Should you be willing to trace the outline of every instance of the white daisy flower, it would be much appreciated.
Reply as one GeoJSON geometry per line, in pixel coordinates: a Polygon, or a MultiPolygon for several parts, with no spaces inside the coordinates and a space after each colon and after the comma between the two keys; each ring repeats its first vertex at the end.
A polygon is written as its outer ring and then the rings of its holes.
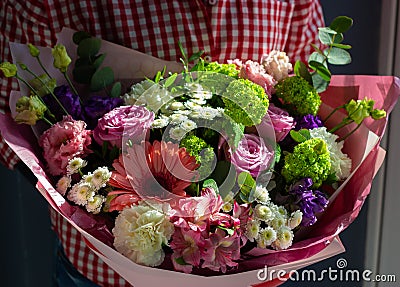
{"type": "Polygon", "coordinates": [[[179,102],[175,102],[177,101],[173,102],[170,104],[169,105],[169,109],[175,111],[179,110],[183,110],[185,107],[183,103],[179,102]]]}
{"type": "Polygon", "coordinates": [[[277,233],[273,228],[268,226],[269,227],[264,228],[260,230],[259,235],[256,241],[259,248],[266,248],[272,244],[277,238],[277,233]]]}
{"type": "Polygon", "coordinates": [[[287,224],[289,228],[293,229],[300,225],[302,221],[302,217],[303,215],[301,211],[299,210],[294,211],[296,212],[292,212],[288,220],[288,224],[287,224]]]}
{"type": "Polygon", "coordinates": [[[106,200],[104,196],[100,195],[95,195],[92,199],[87,201],[86,206],[85,206],[87,211],[94,214],[98,214],[101,210],[102,206],[105,201],[106,200]]]}
{"type": "Polygon", "coordinates": [[[277,234],[277,238],[272,244],[273,248],[277,250],[283,250],[289,248],[292,244],[294,236],[293,232],[292,231],[289,227],[285,226],[283,226],[279,229],[278,230],[277,234]]]}
{"type": "Polygon", "coordinates": [[[172,139],[177,140],[181,140],[187,132],[186,130],[178,126],[178,127],[171,128],[169,131],[169,135],[172,139]]]}
{"type": "Polygon", "coordinates": [[[179,126],[183,129],[187,131],[190,131],[197,128],[197,124],[193,121],[188,119],[189,120],[186,120],[182,122],[181,122],[179,126]]]}
{"type": "Polygon", "coordinates": [[[259,203],[263,204],[267,204],[270,200],[269,192],[268,191],[265,187],[259,186],[258,186],[254,189],[253,194],[253,200],[258,202],[259,203]]]}
{"type": "Polygon", "coordinates": [[[257,220],[249,220],[246,225],[246,227],[245,236],[252,242],[259,237],[260,226],[260,222],[257,220]]]}
{"type": "Polygon", "coordinates": [[[62,195],[64,196],[65,195],[67,190],[71,187],[71,177],[69,176],[63,176],[63,177],[59,179],[56,186],[56,190],[62,195]]]}
{"type": "Polygon", "coordinates": [[[226,202],[222,205],[221,210],[226,213],[227,213],[233,210],[233,204],[230,202],[226,202]]]}
{"type": "Polygon", "coordinates": [[[151,128],[161,128],[159,129],[166,127],[169,123],[169,118],[164,116],[160,116],[159,118],[154,120],[151,126],[151,128]]]}
{"type": "Polygon", "coordinates": [[[259,220],[267,222],[273,219],[274,218],[274,214],[270,207],[265,205],[259,204],[258,203],[254,209],[255,215],[259,220]]]}
{"type": "Polygon", "coordinates": [[[273,228],[277,230],[286,224],[287,218],[284,217],[281,213],[277,212],[275,212],[273,216],[273,218],[270,222],[270,224],[273,228]]]}
{"type": "Polygon", "coordinates": [[[68,161],[67,170],[67,174],[71,175],[72,174],[77,173],[79,170],[87,165],[87,162],[81,158],[75,157],[68,161]]]}
{"type": "Polygon", "coordinates": [[[105,186],[108,181],[110,178],[112,173],[109,171],[107,167],[98,167],[93,173],[92,180],[91,182],[95,188],[97,190],[105,186]]]}
{"type": "Polygon", "coordinates": [[[175,124],[179,124],[188,119],[189,118],[185,115],[178,113],[173,113],[173,114],[169,116],[170,123],[175,124]]]}
{"type": "Polygon", "coordinates": [[[92,199],[95,194],[95,193],[91,185],[87,183],[83,183],[81,182],[76,184],[75,184],[70,191],[67,196],[68,199],[75,203],[79,205],[85,205],[88,201],[92,199]]]}

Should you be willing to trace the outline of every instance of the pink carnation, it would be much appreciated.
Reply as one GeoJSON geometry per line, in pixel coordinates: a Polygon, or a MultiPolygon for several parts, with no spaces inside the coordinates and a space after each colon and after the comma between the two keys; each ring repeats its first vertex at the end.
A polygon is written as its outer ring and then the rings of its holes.
{"type": "Polygon", "coordinates": [[[275,79],[265,71],[264,67],[258,63],[250,60],[249,60],[242,64],[241,67],[239,77],[250,80],[251,81],[263,87],[268,95],[270,96],[273,92],[273,88],[276,84],[277,83],[275,79]]]}
{"type": "Polygon", "coordinates": [[[141,140],[145,140],[145,134],[154,120],[154,113],[141,106],[134,106],[124,106],[118,107],[107,113],[99,120],[97,125],[93,132],[94,139],[98,144],[102,145],[104,141],[108,141],[112,145],[121,148],[122,146],[122,139],[124,135],[126,135],[135,142],[141,142],[141,140]]]}
{"type": "Polygon", "coordinates": [[[86,122],[73,120],[71,116],[65,116],[62,121],[57,123],[43,133],[39,140],[39,144],[43,149],[43,153],[44,157],[47,162],[49,171],[53,175],[60,175],[65,173],[65,170],[69,160],[75,157],[82,157],[91,152],[88,147],[91,143],[91,131],[86,129],[86,122]]]}
{"type": "Polygon", "coordinates": [[[279,142],[285,138],[290,131],[295,125],[294,118],[290,116],[288,112],[275,106],[270,104],[268,111],[268,116],[265,116],[257,127],[257,129],[261,134],[269,130],[272,126],[275,132],[276,142],[279,142]]]}

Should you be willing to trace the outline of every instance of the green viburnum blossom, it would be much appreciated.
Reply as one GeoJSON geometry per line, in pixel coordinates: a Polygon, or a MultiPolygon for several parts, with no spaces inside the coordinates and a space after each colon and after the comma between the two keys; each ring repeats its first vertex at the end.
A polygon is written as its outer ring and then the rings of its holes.
{"type": "Polygon", "coordinates": [[[295,147],[293,153],[286,154],[282,174],[288,183],[292,183],[303,178],[310,178],[314,181],[313,188],[317,188],[328,178],[331,168],[330,154],[325,141],[320,138],[312,138],[299,144],[295,147]]]}
{"type": "Polygon", "coordinates": [[[17,67],[16,65],[9,62],[4,62],[0,64],[0,69],[3,73],[5,77],[13,77],[17,75],[17,67]]]}
{"type": "Polygon", "coordinates": [[[63,73],[65,73],[66,72],[69,65],[71,63],[71,59],[68,54],[66,50],[65,46],[61,45],[62,44],[58,44],[52,49],[52,53],[54,60],[53,64],[56,69],[58,69],[63,73]]]}
{"type": "Polygon", "coordinates": [[[27,45],[29,49],[29,51],[32,57],[37,57],[41,54],[40,53],[39,49],[35,46],[32,44],[30,43],[27,45]]]}
{"type": "Polygon", "coordinates": [[[37,121],[44,118],[44,114],[47,108],[37,96],[32,96],[28,97],[24,96],[17,100],[16,106],[16,110],[17,114],[15,117],[15,121],[18,123],[22,123],[31,125],[35,125],[37,121]]]}
{"type": "Polygon", "coordinates": [[[318,111],[321,104],[321,99],[315,88],[310,85],[303,77],[296,76],[286,78],[275,86],[277,98],[278,97],[282,99],[285,107],[290,113],[301,116],[309,114],[316,115],[318,111]]]}
{"type": "Polygon", "coordinates": [[[239,72],[237,69],[235,64],[221,64],[217,62],[210,62],[212,63],[205,64],[204,69],[205,67],[205,71],[220,73],[234,78],[238,78],[239,72]]]}
{"type": "Polygon", "coordinates": [[[227,88],[223,95],[223,101],[225,105],[225,114],[231,118],[237,123],[242,124],[245,126],[251,126],[259,124],[267,112],[269,104],[268,98],[263,88],[247,79],[239,79],[231,82],[227,88]]]}

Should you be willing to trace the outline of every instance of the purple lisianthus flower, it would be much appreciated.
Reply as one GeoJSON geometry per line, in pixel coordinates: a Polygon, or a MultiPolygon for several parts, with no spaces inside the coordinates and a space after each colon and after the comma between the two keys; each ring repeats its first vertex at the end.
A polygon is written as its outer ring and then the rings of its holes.
{"type": "Polygon", "coordinates": [[[148,110],[143,106],[138,106],[135,105],[131,106],[121,106],[114,109],[107,113],[101,118],[98,120],[98,124],[93,131],[93,136],[96,142],[101,146],[105,140],[113,146],[120,148],[122,147],[122,140],[123,136],[127,136],[134,142],[140,142],[145,139],[144,137],[154,120],[154,113],[148,110]]]}
{"type": "Polygon", "coordinates": [[[97,125],[97,121],[105,114],[117,107],[122,105],[124,102],[122,98],[116,97],[106,97],[95,95],[90,97],[86,103],[84,104],[84,108],[85,120],[91,130],[97,125]]]}
{"type": "Polygon", "coordinates": [[[298,206],[303,215],[302,221],[301,225],[306,226],[311,226],[317,221],[316,214],[324,211],[328,204],[328,200],[325,195],[325,194],[317,190],[312,190],[311,186],[314,184],[311,178],[304,178],[289,187],[289,194],[293,195],[295,199],[294,204],[298,206]]]}
{"type": "Polygon", "coordinates": [[[296,130],[305,129],[312,129],[320,127],[324,126],[323,125],[321,118],[317,115],[318,116],[311,115],[313,114],[308,114],[308,115],[296,117],[296,124],[295,128],[296,130]]]}
{"type": "Polygon", "coordinates": [[[235,166],[237,171],[240,172],[246,171],[250,173],[253,177],[257,177],[261,172],[269,168],[273,160],[274,156],[274,151],[272,147],[267,147],[262,138],[256,135],[252,134],[245,134],[240,142],[234,152],[229,147],[228,152],[228,158],[230,158],[231,163],[235,166]]]}
{"type": "MultiPolygon", "coordinates": [[[[78,120],[83,120],[82,115],[82,108],[80,102],[79,96],[72,93],[71,88],[67,85],[62,85],[55,88],[53,92],[54,94],[65,109],[72,117],[73,119],[78,120]]],[[[63,110],[51,94],[47,94],[42,98],[45,103],[49,109],[55,116],[59,120],[61,120],[65,114],[63,110]]]]}

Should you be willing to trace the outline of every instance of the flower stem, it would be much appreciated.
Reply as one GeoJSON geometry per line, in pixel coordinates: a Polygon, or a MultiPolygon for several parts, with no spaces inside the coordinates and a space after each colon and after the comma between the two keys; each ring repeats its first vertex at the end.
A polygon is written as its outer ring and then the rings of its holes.
{"type": "Polygon", "coordinates": [[[51,80],[52,79],[51,75],[50,75],[42,63],[39,57],[35,57],[37,60],[39,64],[43,70],[48,76],[51,80]]]}
{"type": "Polygon", "coordinates": [[[323,121],[326,122],[327,122],[330,117],[337,111],[342,108],[344,108],[345,105],[342,105],[337,107],[326,117],[327,118],[323,121]]]}
{"type": "Polygon", "coordinates": [[[68,84],[71,88],[74,94],[79,96],[79,95],[73,84],[67,74],[67,72],[64,72],[63,74],[68,83],[68,84]]]}
{"type": "Polygon", "coordinates": [[[358,124],[356,128],[355,128],[345,136],[342,138],[338,140],[343,141],[353,134],[361,125],[363,123],[359,123],[361,124],[358,124]]]}
{"type": "Polygon", "coordinates": [[[53,123],[45,117],[44,118],[44,115],[42,119],[51,126],[53,126],[53,123]]]}
{"type": "Polygon", "coordinates": [[[50,93],[57,103],[61,108],[66,115],[69,115],[68,111],[67,111],[57,97],[54,93],[46,84],[43,80],[28,68],[26,68],[26,71],[30,73],[31,75],[35,77],[35,79],[38,79],[41,83],[48,91],[50,93]]]}
{"type": "Polygon", "coordinates": [[[337,131],[347,125],[351,123],[352,122],[354,121],[348,118],[344,118],[346,119],[343,119],[341,123],[340,123],[336,126],[334,127],[328,132],[333,133],[337,131]]]}

